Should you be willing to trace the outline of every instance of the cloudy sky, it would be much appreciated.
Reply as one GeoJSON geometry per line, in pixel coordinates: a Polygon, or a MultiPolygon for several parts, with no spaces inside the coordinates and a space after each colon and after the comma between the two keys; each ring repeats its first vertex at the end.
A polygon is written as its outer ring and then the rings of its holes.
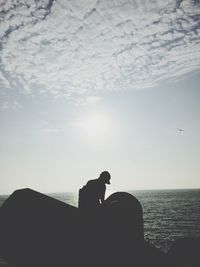
{"type": "Polygon", "coordinates": [[[200,93],[199,89],[200,79],[200,0],[192,0],[70,0],[0,0],[0,194],[9,193],[18,188],[30,187],[43,192],[76,191],[89,179],[97,177],[102,170],[110,170],[112,177],[111,190],[166,188],[200,188],[200,145],[199,141],[200,131],[200,93]]]}

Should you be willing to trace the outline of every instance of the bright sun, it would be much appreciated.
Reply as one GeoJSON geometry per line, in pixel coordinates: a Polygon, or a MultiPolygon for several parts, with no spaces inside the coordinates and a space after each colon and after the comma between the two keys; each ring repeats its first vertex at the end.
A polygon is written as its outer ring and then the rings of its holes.
{"type": "Polygon", "coordinates": [[[89,114],[85,117],[83,119],[82,124],[82,128],[89,138],[96,139],[100,139],[105,137],[109,134],[111,123],[109,120],[109,119],[104,113],[96,112],[95,113],[89,114]]]}
{"type": "Polygon", "coordinates": [[[104,142],[110,138],[113,127],[113,122],[107,113],[100,111],[95,111],[93,110],[87,113],[86,113],[79,118],[73,125],[74,126],[78,128],[79,128],[84,135],[86,137],[91,141],[98,141],[104,142]]]}

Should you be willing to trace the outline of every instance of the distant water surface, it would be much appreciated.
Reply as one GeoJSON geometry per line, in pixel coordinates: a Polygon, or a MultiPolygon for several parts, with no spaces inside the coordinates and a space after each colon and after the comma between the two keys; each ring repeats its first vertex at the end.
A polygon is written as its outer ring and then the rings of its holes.
{"type": "MultiPolygon", "coordinates": [[[[176,240],[183,237],[200,237],[200,189],[191,189],[189,190],[156,190],[134,191],[128,191],[132,194],[139,200],[142,205],[143,209],[144,222],[145,238],[164,251],[167,251],[172,241],[176,240]]],[[[77,206],[78,200],[78,195],[74,193],[54,193],[48,195],[69,204],[77,206]]],[[[0,196],[0,205],[4,202],[7,196],[0,196]]]]}
{"type": "Polygon", "coordinates": [[[143,208],[144,226],[145,234],[145,238],[150,240],[153,244],[165,251],[168,249],[172,241],[185,237],[191,237],[193,238],[200,237],[200,189],[195,190],[163,190],[141,191],[131,191],[130,193],[137,197],[141,203],[143,208]]]}

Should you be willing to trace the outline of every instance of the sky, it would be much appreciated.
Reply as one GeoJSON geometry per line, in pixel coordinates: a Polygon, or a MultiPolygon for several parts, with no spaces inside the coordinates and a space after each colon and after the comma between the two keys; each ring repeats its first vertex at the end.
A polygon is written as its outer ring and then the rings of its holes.
{"type": "Polygon", "coordinates": [[[200,104],[200,2],[196,0],[168,0],[164,1],[148,0],[72,0],[0,0],[0,194],[9,194],[17,189],[27,187],[43,192],[56,192],[77,191],[90,179],[97,178],[101,171],[108,170],[111,174],[110,190],[116,191],[125,190],[193,188],[200,188],[200,104]]]}

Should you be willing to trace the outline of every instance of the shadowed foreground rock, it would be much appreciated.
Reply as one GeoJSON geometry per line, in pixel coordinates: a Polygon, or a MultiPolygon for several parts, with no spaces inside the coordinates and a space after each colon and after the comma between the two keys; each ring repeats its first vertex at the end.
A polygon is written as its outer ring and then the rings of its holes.
{"type": "Polygon", "coordinates": [[[95,212],[92,213],[81,211],[77,208],[64,203],[42,194],[29,189],[23,189],[14,192],[4,203],[0,210],[0,254],[7,262],[13,266],[22,267],[36,267],[89,266],[95,267],[102,266],[150,266],[154,267],[159,266],[165,266],[165,254],[151,245],[144,241],[143,232],[143,223],[142,208],[138,200],[128,193],[120,192],[113,194],[106,200],[104,205],[95,212]]]}
{"type": "Polygon", "coordinates": [[[175,267],[199,267],[200,265],[200,238],[196,239],[189,238],[185,238],[173,242],[173,243],[167,254],[168,254],[169,262],[170,262],[170,266],[175,267]]]}

